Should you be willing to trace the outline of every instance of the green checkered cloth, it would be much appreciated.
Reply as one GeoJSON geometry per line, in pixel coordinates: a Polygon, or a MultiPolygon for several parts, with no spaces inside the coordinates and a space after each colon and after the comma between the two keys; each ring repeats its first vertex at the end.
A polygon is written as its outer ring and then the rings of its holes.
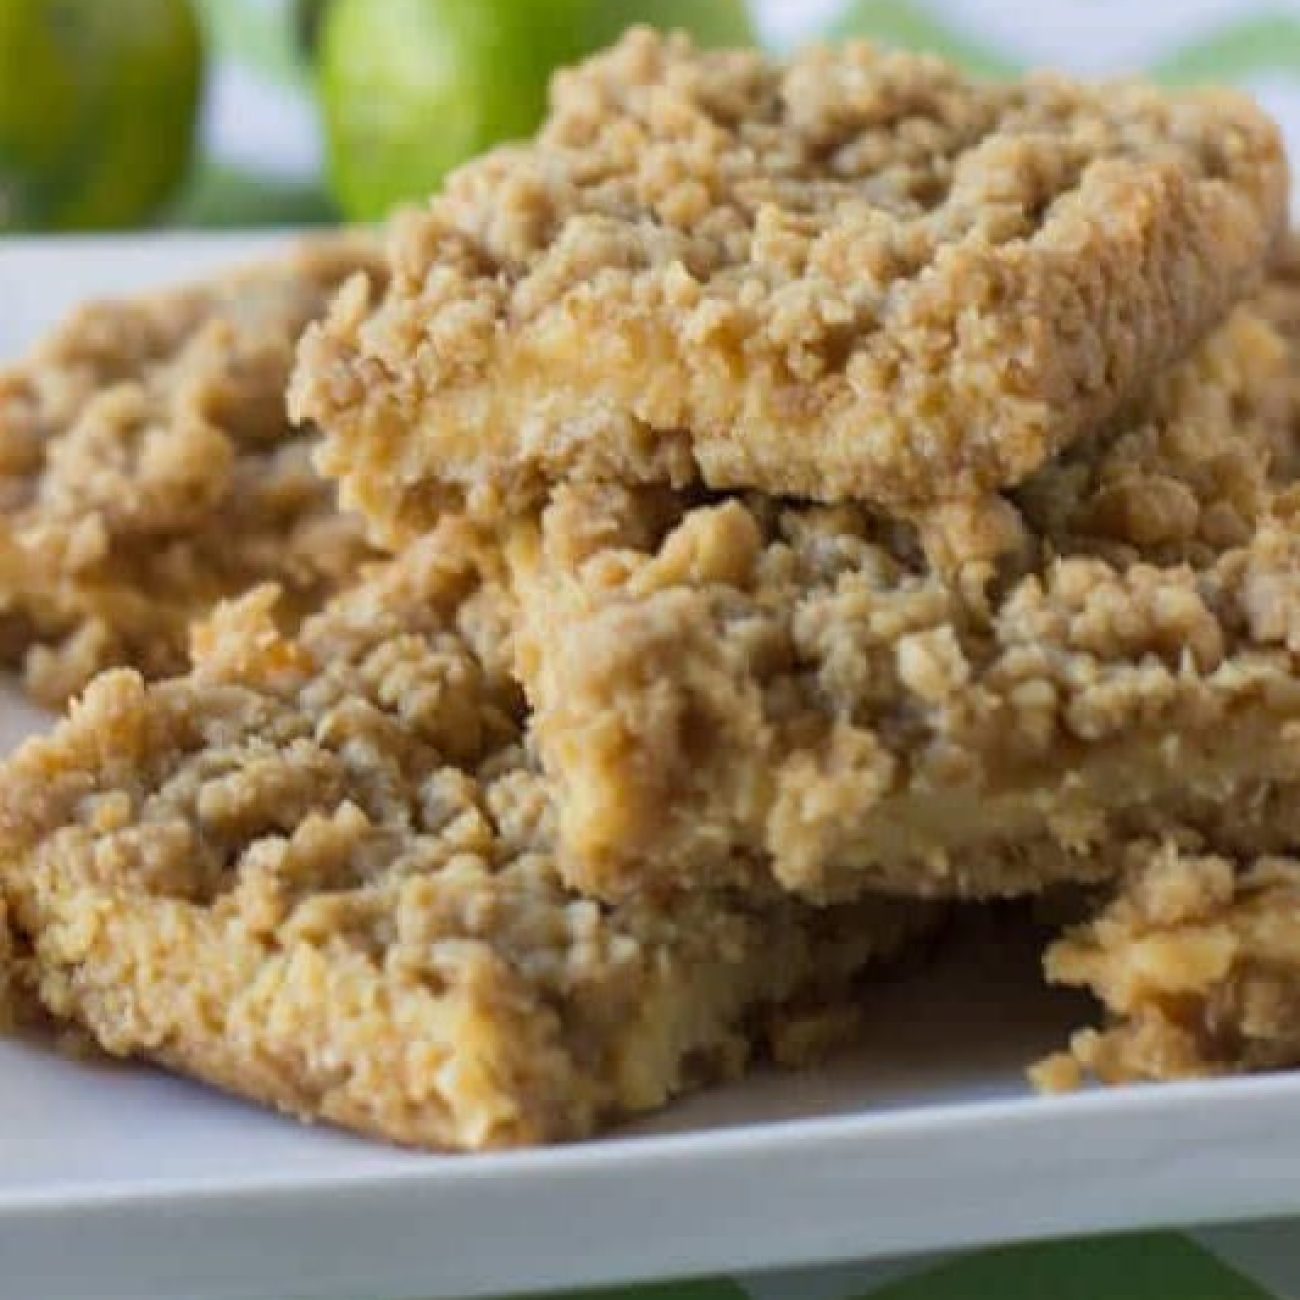
{"type": "Polygon", "coordinates": [[[924,1260],[801,1271],[776,1275],[618,1288],[553,1297],[549,1300],[744,1300],[1300,1300],[1300,1224],[1276,1224],[1191,1235],[1167,1232],[997,1248],[940,1261],[924,1260]]]}
{"type": "MultiPolygon", "coordinates": [[[[1023,0],[858,0],[829,15],[832,33],[865,35],[912,48],[931,49],[991,77],[1012,74],[1029,65],[1053,62],[1087,72],[1141,69],[1168,81],[1233,80],[1253,88],[1300,142],[1300,5],[1173,0],[1043,0],[1027,22],[1023,0]]],[[[1300,1222],[1181,1233],[1166,1232],[995,1249],[946,1259],[864,1264],[751,1277],[653,1285],[589,1293],[593,1300],[1300,1300],[1300,1222]]],[[[335,213],[315,166],[317,143],[310,137],[279,142],[285,156],[247,158],[238,147],[230,157],[230,123],[266,120],[238,103],[241,89],[295,106],[299,119],[310,123],[311,77],[292,41],[286,0],[206,0],[207,17],[226,75],[216,109],[230,120],[209,123],[212,146],[171,218],[178,223],[208,226],[299,225],[332,220],[335,213]]],[[[797,21],[806,0],[754,0],[769,35],[781,42],[806,34],[797,21]]]]}

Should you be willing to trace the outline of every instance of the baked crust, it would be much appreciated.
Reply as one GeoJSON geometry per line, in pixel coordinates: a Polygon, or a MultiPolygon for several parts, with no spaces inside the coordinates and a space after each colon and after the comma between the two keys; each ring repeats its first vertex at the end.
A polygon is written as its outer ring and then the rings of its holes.
{"type": "Polygon", "coordinates": [[[1225,845],[1276,850],[1300,829],[1285,788],[1300,775],[1300,593],[1290,343],[1254,309],[1242,309],[1190,359],[1163,377],[1144,412],[1121,431],[1081,442],[1012,493],[942,508],[908,525],[856,506],[825,507],[744,495],[701,501],[668,490],[562,488],[537,525],[519,525],[511,553],[522,609],[517,666],[535,709],[533,740],[556,783],[564,866],[573,884],[603,897],[718,882],[783,887],[825,901],[872,889],[933,895],[1004,896],[1112,873],[1116,843],[1182,821],[1216,830],[1225,845]]]}
{"type": "Polygon", "coordinates": [[[738,1073],[751,1050],[765,1043],[787,1057],[846,1027],[858,976],[931,925],[936,913],[913,904],[873,901],[830,913],[797,904],[696,892],[666,907],[644,899],[609,909],[566,890],[555,868],[550,791],[522,747],[522,699],[509,675],[511,611],[495,552],[465,525],[451,521],[306,622],[296,639],[277,631],[267,588],[221,610],[196,637],[197,662],[190,675],[150,686],[126,669],[101,675],[51,736],[30,741],[0,772],[0,889],[31,955],[18,970],[54,1017],[84,1026],[109,1053],[146,1057],[294,1113],[422,1147],[472,1150],[581,1136],[619,1117],[657,1107],[688,1087],[738,1073]]]}
{"type": "Polygon", "coordinates": [[[907,507],[1019,481],[1146,388],[1149,376],[1181,356],[1257,282],[1285,222],[1288,176],[1277,130],[1250,102],[1225,92],[1161,92],[1138,83],[1088,87],[1047,75],[1001,86],[974,82],[937,59],[852,44],[772,63],[756,52],[698,52],[684,39],[635,30],[613,49],[555,80],[551,116],[533,143],[496,152],[460,171],[425,210],[400,224],[391,244],[392,285],[377,295],[358,282],[305,342],[293,389],[294,409],[324,428],[323,464],[388,541],[419,533],[449,504],[489,514],[518,511],[564,480],[706,486],[907,507]]]}

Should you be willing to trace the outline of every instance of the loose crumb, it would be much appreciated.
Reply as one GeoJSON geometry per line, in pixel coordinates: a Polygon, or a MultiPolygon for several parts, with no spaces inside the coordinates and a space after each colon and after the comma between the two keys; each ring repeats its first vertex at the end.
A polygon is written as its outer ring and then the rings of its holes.
{"type": "Polygon", "coordinates": [[[1048,950],[1044,967],[1050,982],[1089,989],[1100,1000],[1106,1017],[1100,1027],[1077,1031],[1061,1064],[1033,1075],[1036,1083],[1050,1085],[1070,1071],[1106,1083],[1171,1080],[1277,1070],[1300,1065],[1300,862],[1288,857],[1230,857],[1202,850],[1195,840],[1135,843],[1124,850],[1122,877],[1091,920],[1067,930],[1048,950]]]}

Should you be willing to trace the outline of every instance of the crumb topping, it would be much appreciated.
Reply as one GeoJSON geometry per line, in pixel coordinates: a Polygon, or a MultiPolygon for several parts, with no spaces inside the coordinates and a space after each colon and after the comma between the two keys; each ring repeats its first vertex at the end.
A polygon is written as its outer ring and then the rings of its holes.
{"type": "Polygon", "coordinates": [[[296,339],[349,274],[380,265],[368,241],[344,236],[304,246],[294,254],[215,281],[149,297],[85,306],[0,380],[0,649],[11,662],[22,662],[29,690],[46,705],[58,706],[104,667],[125,663],[155,677],[184,668],[188,624],[219,600],[272,579],[284,588],[284,616],[294,618],[319,606],[369,555],[358,521],[337,511],[334,488],[319,478],[310,461],[314,434],[290,426],[284,396],[296,339]]]}
{"type": "Polygon", "coordinates": [[[1041,873],[1105,874],[1104,847],[1137,816],[1207,815],[1237,798],[1264,806],[1268,783],[1297,775],[1291,745],[1275,740],[1299,717],[1295,500],[1272,381],[1289,373],[1287,342],[1255,313],[1243,311],[1162,383],[1127,431],[1085,441],[1010,495],[942,509],[909,526],[852,505],[820,506],[750,496],[693,502],[681,493],[598,487],[561,489],[536,532],[520,529],[513,556],[523,607],[518,663],[533,704],[538,752],[560,783],[559,820],[575,882],[612,897],[656,879],[703,880],[726,868],[824,898],[875,887],[989,894],[1042,886],[1041,873]]]}
{"type": "Polygon", "coordinates": [[[683,1089],[736,1071],[768,1034],[786,1055],[834,1023],[865,966],[894,952],[932,920],[918,905],[871,902],[830,915],[792,903],[695,892],[666,906],[646,897],[612,909],[565,889],[555,866],[552,793],[523,748],[523,701],[509,673],[510,598],[496,553],[475,530],[453,519],[285,637],[271,616],[275,593],[264,588],[221,610],[196,636],[192,673],[151,686],[126,669],[99,676],[53,735],[28,742],[0,778],[0,887],[33,951],[28,974],[51,1013],[85,1026],[109,1052],[147,1056],[280,1107],[412,1144],[464,1149],[579,1136],[618,1116],[658,1106],[683,1089]]]}
{"type": "Polygon", "coordinates": [[[448,499],[489,510],[513,509],[566,479],[710,486],[908,506],[1017,481],[1103,421],[1205,333],[1259,278],[1284,221],[1287,172],[1275,128],[1248,102],[1225,93],[1164,93],[1136,83],[1091,88],[1046,75],[1011,84],[977,84],[940,60],[858,44],[807,51],[782,64],[754,52],[698,52],[684,40],[637,29],[610,51],[555,79],[551,115],[534,142],[495,152],[456,173],[426,210],[399,223],[391,246],[392,286],[373,303],[360,285],[307,340],[295,383],[295,406],[326,429],[325,463],[378,528],[395,535],[422,526],[448,499]]]}

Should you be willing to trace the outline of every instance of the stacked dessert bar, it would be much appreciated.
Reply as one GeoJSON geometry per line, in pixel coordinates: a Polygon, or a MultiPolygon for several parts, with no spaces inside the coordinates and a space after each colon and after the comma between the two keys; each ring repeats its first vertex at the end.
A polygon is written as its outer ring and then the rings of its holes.
{"type": "MultiPolygon", "coordinates": [[[[555,82],[551,115],[536,138],[469,164],[421,211],[395,222],[385,259],[352,277],[303,339],[288,394],[292,417],[321,438],[318,463],[390,558],[299,589],[270,567],[197,625],[186,676],[122,651],[50,736],[32,741],[0,771],[0,876],[15,983],[112,1052],[149,1057],[294,1112],[423,1146],[476,1149],[582,1135],[768,1055],[798,1062],[851,1029],[864,975],[931,937],[949,906],[1083,888],[1095,912],[1051,945],[1048,976],[1095,989],[1109,1019],[1037,1071],[1043,1085],[1271,1067],[1300,1061],[1300,816],[1300,297],[1285,240],[1288,174],[1276,128],[1240,96],[1034,78],[1016,84],[976,84],[938,60],[850,45],[781,62],[641,31],[555,82]]],[[[76,483],[64,454],[97,425],[75,411],[34,434],[15,520],[42,519],[76,483]]],[[[48,614],[14,587],[28,661],[99,613],[81,594],[48,614]]],[[[173,411],[186,366],[171,360],[138,399],[173,411]]],[[[132,439],[122,476],[158,476],[161,435],[132,439]]]]}

